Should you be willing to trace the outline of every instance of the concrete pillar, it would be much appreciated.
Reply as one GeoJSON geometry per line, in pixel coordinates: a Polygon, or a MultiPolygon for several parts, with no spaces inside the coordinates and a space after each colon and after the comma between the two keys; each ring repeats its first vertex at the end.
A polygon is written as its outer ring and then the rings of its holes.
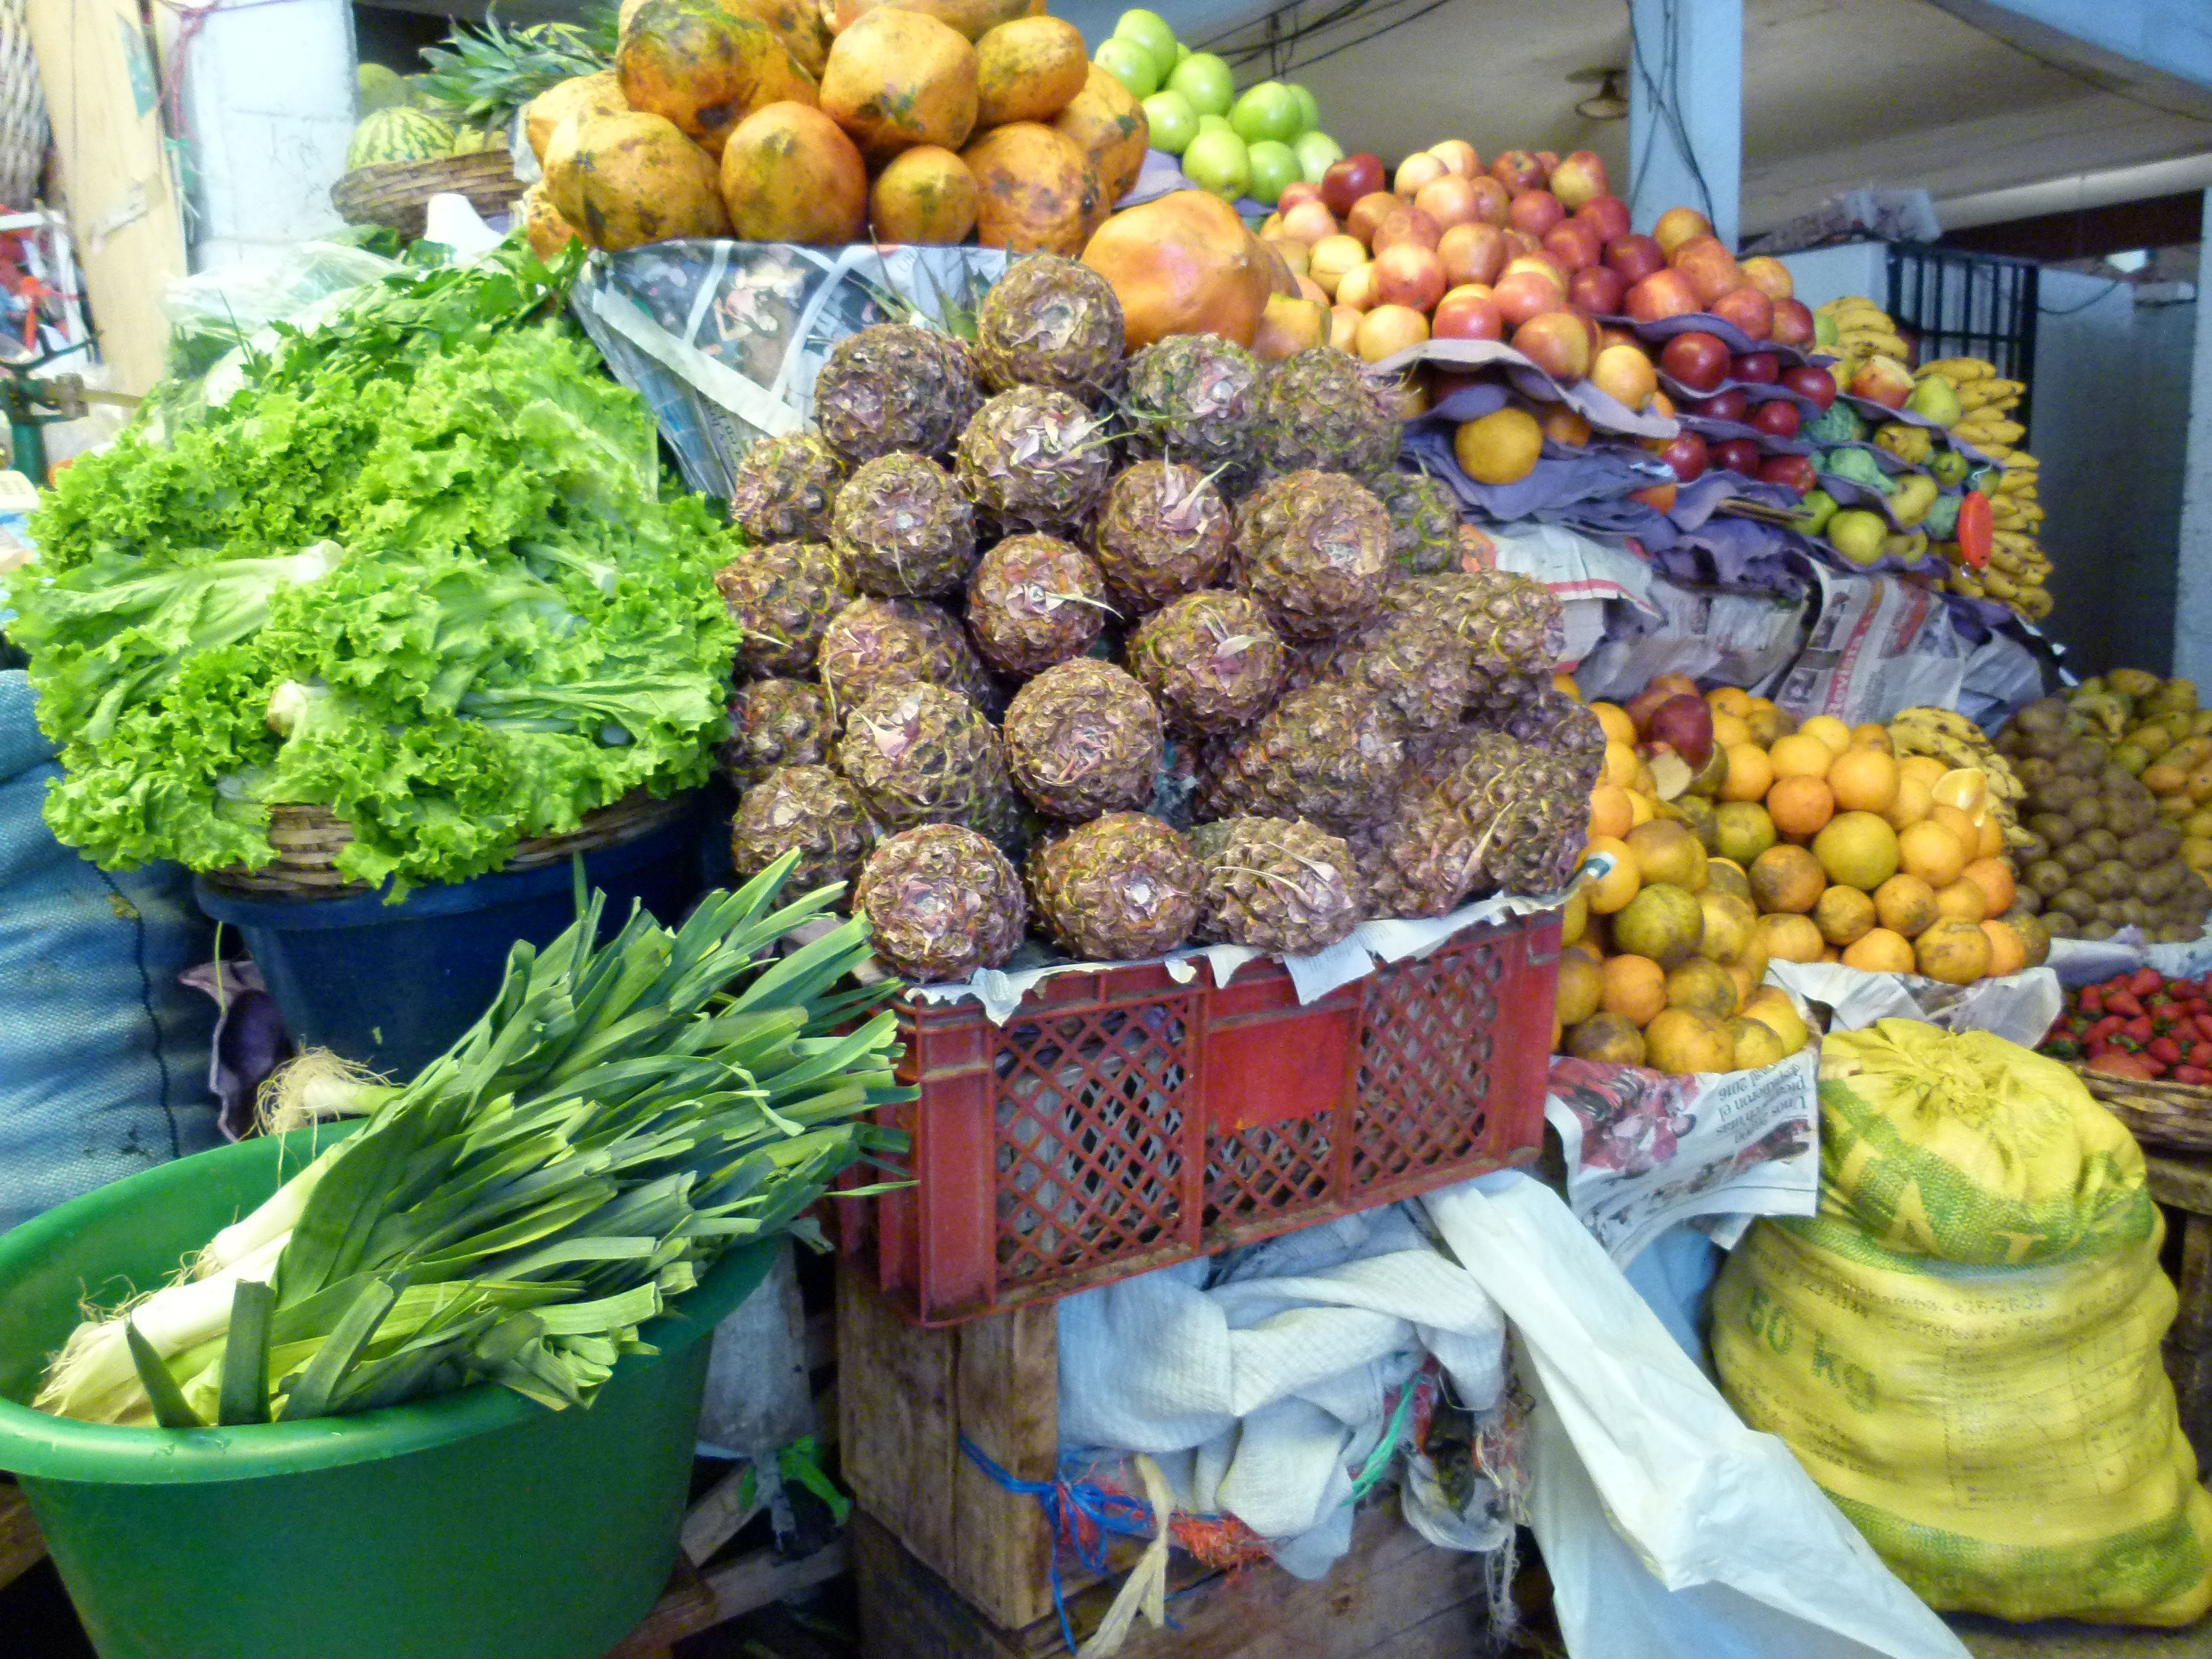
{"type": "Polygon", "coordinates": [[[1630,0],[1633,45],[1629,77],[1630,173],[1627,197],[1635,228],[1648,233],[1661,213],[1675,205],[1688,205],[1707,214],[1720,240],[1733,247],[1739,234],[1741,148],[1743,0],[1630,0]]]}
{"type": "Polygon", "coordinates": [[[2205,314],[2212,301],[2212,191],[2206,191],[2204,230],[2198,270],[2189,419],[2179,537],[2177,600],[2174,609],[2173,675],[2197,680],[2212,704],[2212,323],[2205,314]]]}

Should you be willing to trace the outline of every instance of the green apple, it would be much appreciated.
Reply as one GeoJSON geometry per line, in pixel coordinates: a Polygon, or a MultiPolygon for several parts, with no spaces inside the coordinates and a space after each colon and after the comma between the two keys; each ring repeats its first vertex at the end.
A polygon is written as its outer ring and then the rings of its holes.
{"type": "Polygon", "coordinates": [[[1178,41],[1176,49],[1176,64],[1177,67],[1192,55],[1189,46],[1178,41]]]}
{"type": "Polygon", "coordinates": [[[1299,135],[1300,112],[1295,96],[1280,82],[1263,82],[1248,89],[1237,100],[1230,112],[1231,124],[1247,144],[1268,139],[1287,143],[1299,135]]]}
{"type": "Polygon", "coordinates": [[[1131,41],[1146,51],[1158,66],[1158,78],[1163,81],[1177,63],[1177,44],[1173,29],[1158,13],[1137,8],[1122,13],[1115,26],[1113,38],[1131,41]]]}
{"type": "Polygon", "coordinates": [[[1121,82],[1133,96],[1139,100],[1148,97],[1158,89],[1160,77],[1157,62],[1150,52],[1139,43],[1116,36],[1101,43],[1093,59],[1097,65],[1121,82]]]}
{"type": "Polygon", "coordinates": [[[1182,172],[1199,187],[1232,203],[1247,193],[1251,181],[1250,156],[1246,143],[1233,131],[1200,131],[1192,141],[1182,157],[1182,172]]]}
{"type": "Polygon", "coordinates": [[[1954,449],[1947,448],[1937,453],[1930,460],[1929,467],[1940,483],[1948,487],[1958,485],[1965,481],[1970,470],[1970,464],[1964,454],[1954,449]]]}
{"type": "Polygon", "coordinates": [[[1794,522],[1795,528],[1809,536],[1817,536],[1822,533],[1839,508],[1839,504],[1825,490],[1815,489],[1806,495],[1800,504],[1800,510],[1794,522]]]}
{"type": "Polygon", "coordinates": [[[1275,140],[1263,140],[1249,146],[1250,177],[1249,194],[1256,200],[1272,208],[1276,204],[1285,187],[1304,177],[1298,158],[1290,145],[1275,140]]]}
{"type": "Polygon", "coordinates": [[[1224,132],[1235,137],[1235,130],[1224,116],[1201,112],[1199,118],[1199,131],[1201,135],[1210,132],[1224,132]]]}
{"type": "Polygon", "coordinates": [[[1141,100],[1149,129],[1151,147],[1181,156],[1199,132],[1199,117],[1187,97],[1178,91],[1167,88],[1141,100]]]}
{"type": "Polygon", "coordinates": [[[1196,52],[1176,66],[1168,77],[1168,88],[1183,94],[1200,115],[1227,116],[1235,100],[1233,74],[1225,60],[1212,53],[1196,52]]]}
{"type": "Polygon", "coordinates": [[[1297,102],[1300,112],[1300,133],[1316,131],[1321,125],[1317,101],[1314,94],[1301,83],[1291,82],[1285,84],[1297,102]]]}
{"type": "Polygon", "coordinates": [[[1844,557],[1856,564],[1868,567],[1878,562],[1884,553],[1883,544],[1890,531],[1887,520],[1879,513],[1861,509],[1843,509],[1833,514],[1826,524],[1827,539],[1844,557]]]}
{"type": "Polygon", "coordinates": [[[1310,131],[1301,135],[1291,145],[1299,161],[1304,182],[1320,185],[1330,167],[1345,157],[1339,144],[1325,132],[1310,131]]]}

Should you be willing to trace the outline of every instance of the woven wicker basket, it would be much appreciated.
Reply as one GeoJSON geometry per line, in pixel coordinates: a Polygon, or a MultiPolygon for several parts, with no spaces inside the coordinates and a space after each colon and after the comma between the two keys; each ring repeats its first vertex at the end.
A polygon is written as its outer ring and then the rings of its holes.
{"type": "MultiPolygon", "coordinates": [[[[349,825],[321,806],[281,805],[272,808],[268,838],[278,853],[276,860],[257,870],[234,868],[208,872],[207,878],[213,884],[238,892],[292,897],[336,897],[370,890],[335,868],[336,859],[354,837],[349,825]]],[[[501,872],[540,867],[629,840],[672,821],[689,807],[688,795],[662,801],[635,792],[611,805],[587,813],[576,830],[564,836],[523,840],[501,872]]]]}
{"type": "Polygon", "coordinates": [[[39,196],[49,140],[48,114],[27,25],[26,0],[0,0],[0,207],[16,211],[28,210],[39,196]]]}
{"type": "Polygon", "coordinates": [[[2143,1146],[2194,1153],[2212,1152],[2212,1087],[2189,1085],[2162,1079],[2142,1079],[2118,1077],[2077,1065],[2072,1066],[2093,1095],[2114,1112],[2143,1146]]]}
{"type": "Polygon", "coordinates": [[[509,211],[525,188],[514,174],[511,155],[501,148],[419,161],[378,163],[349,171],[331,188],[332,206],[349,222],[381,224],[410,238],[422,236],[426,228],[427,204],[433,195],[449,192],[464,195],[482,215],[509,211]]]}

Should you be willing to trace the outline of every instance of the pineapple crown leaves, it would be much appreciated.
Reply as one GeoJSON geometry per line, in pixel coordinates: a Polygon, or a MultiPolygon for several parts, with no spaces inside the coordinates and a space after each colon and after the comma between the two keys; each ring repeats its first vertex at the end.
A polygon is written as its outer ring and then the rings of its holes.
{"type": "MultiPolygon", "coordinates": [[[[976,314],[981,301],[976,275],[972,270],[963,270],[964,292],[957,296],[945,292],[927,264],[916,262],[916,277],[927,284],[933,309],[908,300],[885,286],[854,273],[849,279],[890,321],[934,331],[972,344],[976,337],[976,314]]],[[[884,246],[872,238],[870,241],[881,269],[888,270],[884,246]]]]}
{"type": "Polygon", "coordinates": [[[615,33],[611,11],[594,14],[584,25],[544,22],[508,28],[489,9],[480,30],[459,25],[442,45],[422,48],[421,55],[429,67],[425,90],[434,101],[458,108],[472,119],[507,118],[516,110],[558,82],[611,69],[615,33]]]}

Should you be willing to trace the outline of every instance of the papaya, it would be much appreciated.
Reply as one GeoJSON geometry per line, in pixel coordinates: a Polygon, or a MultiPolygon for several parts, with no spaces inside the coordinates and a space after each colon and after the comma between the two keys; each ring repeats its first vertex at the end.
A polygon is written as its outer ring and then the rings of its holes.
{"type": "Polygon", "coordinates": [[[952,27],[921,13],[890,7],[870,14],[835,38],[820,87],[819,106],[854,138],[873,163],[880,165],[906,148],[925,143],[957,150],[968,141],[977,118],[978,64],[975,48],[952,27]]]}
{"type": "Polygon", "coordinates": [[[1273,288],[1274,271],[1231,206],[1205,191],[1180,191],[1114,215],[1091,237],[1081,260],[1106,277],[1123,307],[1127,345],[1132,352],[1171,334],[1213,332],[1249,348],[1273,288]]]}
{"type": "Polygon", "coordinates": [[[1052,120],[1052,125],[1083,149],[1099,179],[1102,201],[1110,209],[1135,184],[1149,148],[1149,125],[1141,104],[1121,81],[1094,64],[1088,67],[1085,82],[1075,96],[1052,120]]]}
{"type": "Polygon", "coordinates": [[[629,109],[614,71],[608,70],[562,81],[532,100],[524,108],[526,138],[542,167],[553,130],[570,114],[617,114],[629,109]]]}
{"type": "Polygon", "coordinates": [[[549,143],[544,165],[546,194],[560,216],[594,247],[614,251],[677,238],[726,236],[731,231],[714,160],[671,121],[654,113],[637,112],[568,118],[560,124],[549,143]]]}
{"type": "Polygon", "coordinates": [[[816,82],[769,27],[751,15],[741,15],[710,0],[643,0],[623,31],[616,56],[616,70],[623,94],[631,109],[662,116],[717,158],[730,131],[753,111],[778,101],[817,102],[816,82]]]}
{"type": "Polygon", "coordinates": [[[887,5],[936,18],[957,30],[973,43],[992,29],[1013,19],[1043,15],[1047,9],[1045,0],[823,0],[828,25],[833,36],[839,36],[866,16],[887,5]]]}
{"type": "Polygon", "coordinates": [[[877,177],[870,192],[870,220],[875,239],[881,243],[955,245],[964,241],[975,227],[979,193],[974,175],[957,155],[938,146],[917,146],[902,152],[877,177]]]}
{"type": "Polygon", "coordinates": [[[868,182],[865,163],[854,143],[829,117],[811,105],[787,101],[769,105],[750,114],[732,131],[722,152],[720,171],[720,191],[736,236],[747,240],[844,245],[861,239],[867,223],[868,182]]]}
{"type": "Polygon", "coordinates": [[[1051,127],[1038,123],[1018,122],[989,130],[963,151],[960,158],[975,177],[978,191],[977,234],[982,246],[1004,247],[1010,252],[1047,252],[1073,257],[1083,250],[1103,198],[1096,173],[1075,142],[1051,127]]]}
{"type": "Polygon", "coordinates": [[[532,251],[542,260],[550,260],[571,240],[579,239],[579,233],[562,215],[547,193],[544,179],[526,188],[520,201],[520,216],[532,251]]]}
{"type": "MultiPolygon", "coordinates": [[[[716,0],[734,15],[752,17],[768,27],[780,37],[802,69],[819,79],[830,38],[827,23],[817,9],[806,0],[716,0]]],[[[618,13],[618,29],[627,29],[631,19],[646,0],[623,0],[618,13]]]]}
{"type": "Polygon", "coordinates": [[[1018,19],[988,31],[976,45],[979,70],[978,126],[988,128],[1018,121],[1049,122],[1082,91],[1091,70],[1081,31],[1063,19],[1042,16],[1018,19]]]}

